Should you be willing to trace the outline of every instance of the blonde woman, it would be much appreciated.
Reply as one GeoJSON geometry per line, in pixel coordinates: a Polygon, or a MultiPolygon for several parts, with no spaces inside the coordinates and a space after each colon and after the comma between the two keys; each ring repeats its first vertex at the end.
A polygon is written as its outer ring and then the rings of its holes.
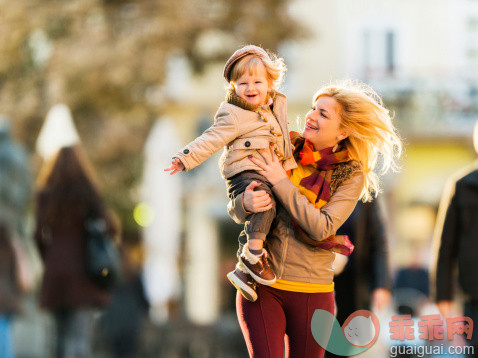
{"type": "MultiPolygon", "coordinates": [[[[396,161],[401,151],[401,142],[392,123],[391,117],[378,95],[367,85],[352,81],[343,81],[322,88],[313,96],[313,108],[307,113],[305,127],[302,134],[292,133],[291,138],[295,148],[294,154],[298,167],[289,172],[284,171],[276,155],[260,151],[264,161],[251,157],[251,161],[262,169],[260,173],[270,182],[278,203],[277,218],[267,238],[272,268],[277,275],[277,282],[271,286],[257,285],[258,300],[251,303],[238,294],[236,304],[238,317],[251,357],[283,357],[285,348],[286,357],[322,357],[325,350],[314,341],[311,331],[311,318],[316,308],[334,312],[333,263],[335,254],[323,244],[336,240],[333,235],[351,213],[359,199],[370,201],[374,193],[379,193],[379,174],[384,174],[387,170],[397,168],[396,161]],[[376,168],[379,156],[383,158],[381,168],[376,168]]],[[[251,183],[246,191],[229,203],[229,213],[236,222],[243,222],[248,214],[268,210],[272,204],[265,192],[253,190],[260,183],[251,183]]],[[[245,238],[241,237],[240,241],[244,244],[245,238]]]]}

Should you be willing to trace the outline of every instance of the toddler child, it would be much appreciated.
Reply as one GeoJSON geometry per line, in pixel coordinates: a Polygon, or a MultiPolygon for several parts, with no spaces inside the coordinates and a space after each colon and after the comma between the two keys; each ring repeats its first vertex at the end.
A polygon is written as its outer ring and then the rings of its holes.
{"type": "MultiPolygon", "coordinates": [[[[252,181],[262,182],[256,189],[266,191],[274,201],[271,186],[267,179],[256,172],[261,169],[247,157],[252,156],[260,160],[264,160],[257,152],[257,148],[267,151],[274,150],[286,171],[297,167],[293,156],[288,127],[286,101],[286,97],[276,91],[281,82],[286,69],[283,60],[274,55],[270,55],[261,47],[250,45],[237,50],[228,60],[224,69],[224,76],[228,84],[226,99],[220,106],[215,116],[214,124],[201,135],[182,149],[174,156],[171,167],[165,169],[173,174],[179,171],[187,171],[197,166],[224,146],[224,151],[219,161],[222,176],[227,180],[228,194],[231,200],[244,191],[252,181]]],[[[276,277],[267,260],[267,253],[264,249],[264,242],[277,212],[274,204],[270,210],[249,215],[244,227],[247,237],[247,242],[242,249],[236,269],[227,275],[231,282],[247,300],[253,301],[257,299],[255,285],[250,276],[257,282],[266,285],[275,284],[276,277]]]]}

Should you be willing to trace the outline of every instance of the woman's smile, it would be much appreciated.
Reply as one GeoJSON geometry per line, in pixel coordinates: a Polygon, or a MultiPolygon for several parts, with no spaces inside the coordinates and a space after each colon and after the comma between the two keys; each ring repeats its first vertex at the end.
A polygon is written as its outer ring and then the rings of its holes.
{"type": "Polygon", "coordinates": [[[306,127],[313,130],[319,130],[319,129],[318,125],[311,122],[312,121],[307,121],[306,123],[306,127]]]}

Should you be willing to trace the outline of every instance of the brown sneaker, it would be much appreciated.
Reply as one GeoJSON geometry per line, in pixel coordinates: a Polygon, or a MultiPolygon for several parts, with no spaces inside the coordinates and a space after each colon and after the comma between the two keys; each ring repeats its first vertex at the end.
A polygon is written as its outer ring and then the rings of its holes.
{"type": "Polygon", "coordinates": [[[255,291],[256,284],[250,275],[239,268],[239,264],[237,264],[235,270],[227,274],[227,277],[237,290],[241,293],[243,297],[252,302],[256,301],[258,297],[255,291]]]}
{"type": "Polygon", "coordinates": [[[263,248],[263,253],[261,256],[257,256],[251,253],[248,247],[248,243],[246,243],[243,248],[242,254],[239,258],[240,262],[255,281],[261,284],[270,286],[276,282],[276,275],[270,267],[267,261],[267,252],[263,248]]]}

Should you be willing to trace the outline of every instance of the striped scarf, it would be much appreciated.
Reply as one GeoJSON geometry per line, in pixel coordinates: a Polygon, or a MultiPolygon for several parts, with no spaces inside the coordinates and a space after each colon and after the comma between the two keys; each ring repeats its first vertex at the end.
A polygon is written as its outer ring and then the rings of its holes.
{"type": "MultiPolygon", "coordinates": [[[[302,138],[298,132],[290,132],[292,142],[300,151],[298,155],[299,167],[288,174],[291,180],[316,208],[320,209],[330,200],[331,194],[331,181],[333,172],[337,164],[347,162],[351,160],[346,148],[339,148],[334,153],[332,147],[318,151],[314,151],[312,143],[302,138]],[[312,166],[316,170],[310,170],[312,166]]],[[[300,227],[294,220],[293,223],[296,238],[301,241],[310,245],[349,256],[355,248],[346,235],[332,235],[324,240],[318,241],[311,239],[300,227]]]]}

